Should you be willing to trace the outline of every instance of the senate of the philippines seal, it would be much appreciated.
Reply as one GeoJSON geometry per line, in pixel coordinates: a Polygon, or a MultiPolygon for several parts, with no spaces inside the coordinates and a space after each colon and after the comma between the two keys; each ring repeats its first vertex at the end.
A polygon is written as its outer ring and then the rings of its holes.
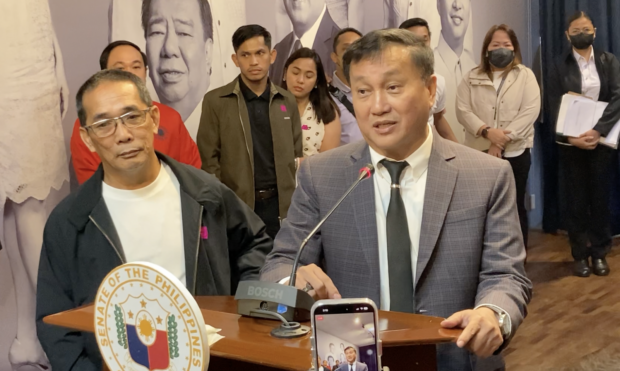
{"type": "Polygon", "coordinates": [[[95,301],[95,333],[102,356],[110,371],[141,371],[150,370],[191,371],[201,371],[207,368],[209,360],[209,348],[204,320],[198,305],[182,283],[175,277],[164,269],[154,264],[139,262],[126,264],[116,268],[109,273],[99,287],[95,301]]]}

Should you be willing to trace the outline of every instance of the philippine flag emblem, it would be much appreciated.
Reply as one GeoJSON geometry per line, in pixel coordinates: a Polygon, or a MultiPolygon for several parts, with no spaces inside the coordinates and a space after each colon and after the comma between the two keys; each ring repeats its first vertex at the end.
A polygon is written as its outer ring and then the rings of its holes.
{"type": "MultiPolygon", "coordinates": [[[[169,368],[171,358],[178,358],[178,349],[175,350],[175,344],[169,341],[169,334],[177,338],[177,325],[175,317],[161,307],[157,300],[149,300],[142,294],[140,297],[129,296],[126,301],[119,305],[124,321],[127,345],[132,361],[150,370],[165,370],[169,368]]],[[[122,323],[118,323],[116,328],[123,325],[122,323]]]]}

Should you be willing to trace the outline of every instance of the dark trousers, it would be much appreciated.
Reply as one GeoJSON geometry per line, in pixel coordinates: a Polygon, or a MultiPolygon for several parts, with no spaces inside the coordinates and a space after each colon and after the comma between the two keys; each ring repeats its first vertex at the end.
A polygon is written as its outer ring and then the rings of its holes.
{"type": "Polygon", "coordinates": [[[279,212],[279,199],[277,195],[267,199],[262,199],[256,198],[254,211],[262,220],[266,226],[267,234],[274,240],[280,229],[279,212]]]}
{"type": "Polygon", "coordinates": [[[505,158],[511,165],[515,180],[516,188],[516,197],[519,220],[524,242],[524,245],[527,249],[528,237],[528,231],[529,227],[528,220],[528,214],[525,205],[526,188],[527,186],[528,176],[531,164],[531,156],[530,149],[526,149],[524,153],[516,157],[509,158],[505,158]]]}
{"type": "Polygon", "coordinates": [[[597,259],[604,258],[610,250],[612,241],[611,236],[609,203],[610,199],[610,167],[613,151],[607,147],[599,144],[594,150],[584,150],[576,147],[559,145],[560,174],[561,174],[560,182],[562,189],[560,203],[565,215],[565,224],[568,232],[573,258],[577,260],[584,260],[590,257],[597,259]]]}

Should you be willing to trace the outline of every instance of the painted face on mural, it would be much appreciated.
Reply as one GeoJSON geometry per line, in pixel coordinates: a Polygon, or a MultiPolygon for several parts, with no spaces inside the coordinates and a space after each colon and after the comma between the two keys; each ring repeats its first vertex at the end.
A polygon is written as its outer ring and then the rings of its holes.
{"type": "Polygon", "coordinates": [[[201,100],[209,87],[213,40],[206,36],[210,34],[204,31],[212,25],[203,23],[199,0],[151,0],[148,20],[145,31],[146,39],[146,51],[148,59],[151,65],[150,76],[160,100],[176,109],[185,120],[201,100]]]}
{"type": "Polygon", "coordinates": [[[447,43],[452,46],[455,43],[462,43],[469,24],[471,5],[471,0],[438,0],[438,10],[441,20],[442,34],[447,43]]]}
{"type": "MultiPolygon", "coordinates": [[[[317,20],[325,6],[325,0],[284,0],[285,9],[293,25],[294,29],[300,29],[304,31],[310,28],[317,20]]],[[[297,34],[300,38],[302,35],[297,34]]]]}

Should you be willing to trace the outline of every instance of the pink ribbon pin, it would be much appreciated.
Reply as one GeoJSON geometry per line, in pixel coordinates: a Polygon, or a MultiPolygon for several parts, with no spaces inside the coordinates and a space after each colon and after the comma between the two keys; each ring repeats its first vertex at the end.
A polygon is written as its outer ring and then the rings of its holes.
{"type": "Polygon", "coordinates": [[[208,230],[206,226],[202,226],[200,231],[201,237],[203,240],[207,240],[208,238],[208,230]]]}
{"type": "Polygon", "coordinates": [[[286,106],[285,105],[281,105],[280,108],[282,112],[287,112],[286,106]]]}
{"type": "Polygon", "coordinates": [[[302,130],[308,130],[308,125],[302,125],[302,130]]]}

